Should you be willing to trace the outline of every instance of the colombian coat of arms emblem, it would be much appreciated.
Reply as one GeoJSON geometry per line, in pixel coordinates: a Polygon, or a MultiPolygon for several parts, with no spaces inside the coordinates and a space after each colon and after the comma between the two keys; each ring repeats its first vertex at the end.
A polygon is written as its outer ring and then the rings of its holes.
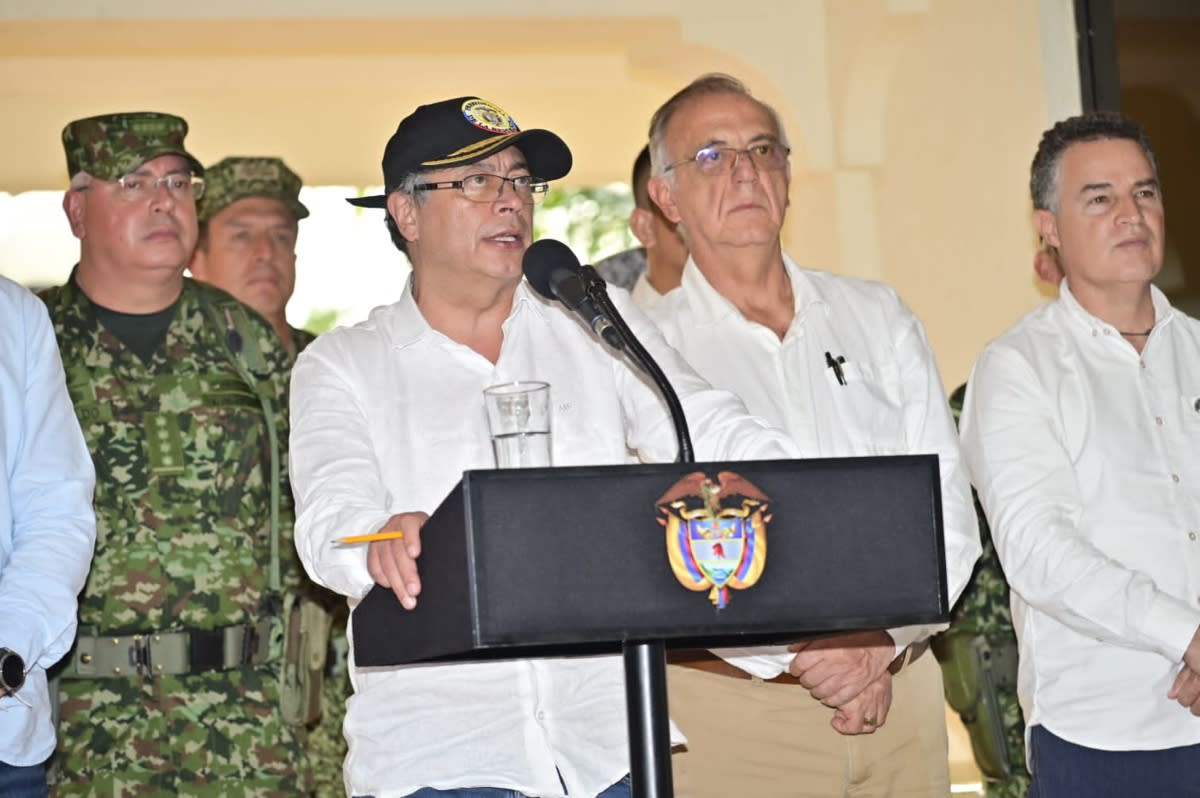
{"type": "Polygon", "coordinates": [[[761,576],[767,557],[766,528],[772,517],[767,513],[769,498],[744,477],[729,471],[721,471],[715,482],[703,472],[694,472],[681,479],[655,502],[660,514],[658,521],[665,529],[665,539],[669,562],[676,578],[685,588],[695,591],[708,590],[708,599],[720,610],[728,605],[731,589],[745,589],[753,586],[761,576]]]}

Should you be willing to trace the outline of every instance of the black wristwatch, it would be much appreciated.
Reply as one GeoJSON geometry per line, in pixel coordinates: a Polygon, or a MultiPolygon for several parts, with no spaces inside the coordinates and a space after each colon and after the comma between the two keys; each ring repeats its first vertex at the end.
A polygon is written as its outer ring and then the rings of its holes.
{"type": "Polygon", "coordinates": [[[14,694],[22,687],[25,681],[25,664],[21,656],[7,648],[0,647],[0,696],[14,694]]]}

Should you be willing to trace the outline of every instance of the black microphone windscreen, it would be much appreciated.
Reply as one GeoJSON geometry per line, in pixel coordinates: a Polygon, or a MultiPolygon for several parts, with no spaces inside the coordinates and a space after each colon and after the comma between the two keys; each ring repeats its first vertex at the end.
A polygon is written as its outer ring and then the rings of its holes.
{"type": "Polygon", "coordinates": [[[552,286],[552,276],[557,269],[566,269],[576,273],[580,268],[580,263],[577,257],[568,246],[558,240],[546,238],[534,242],[525,252],[522,262],[523,271],[532,288],[547,299],[556,299],[552,286]]]}

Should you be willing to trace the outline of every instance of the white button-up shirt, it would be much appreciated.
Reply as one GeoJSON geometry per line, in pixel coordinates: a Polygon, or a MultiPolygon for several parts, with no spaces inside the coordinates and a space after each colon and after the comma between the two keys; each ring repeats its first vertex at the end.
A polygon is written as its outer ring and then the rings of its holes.
{"type": "Polygon", "coordinates": [[[1012,590],[1012,611],[1020,647],[1018,694],[1027,720],[1077,744],[1100,749],[1154,749],[1200,743],[1200,721],[1166,695],[1181,666],[1182,655],[1200,623],[1200,395],[1200,323],[1174,310],[1157,288],[1151,288],[1157,321],[1140,357],[1115,328],[1082,309],[1064,281],[1058,299],[1034,310],[982,352],[969,381],[962,426],[964,452],[1012,590]]]}
{"type": "Polygon", "coordinates": [[[661,301],[663,294],[659,293],[650,283],[646,272],[644,270],[639,276],[630,292],[632,300],[639,308],[648,313],[661,301]]]}
{"type": "MultiPolygon", "coordinates": [[[[373,584],[366,567],[366,547],[335,547],[335,538],[378,530],[394,512],[434,510],[467,469],[494,468],[482,394],[485,386],[515,380],[542,380],[551,384],[553,464],[557,466],[631,462],[631,451],[651,461],[672,461],[676,454],[675,435],[664,404],[639,376],[590,335],[578,320],[538,297],[524,283],[518,288],[496,364],[429,327],[412,298],[411,283],[397,303],[374,311],[367,322],[320,336],[299,358],[292,376],[291,479],[297,503],[296,545],[313,579],[357,601],[373,584]]],[[[401,797],[425,785],[440,788],[491,786],[542,796],[595,796],[629,771],[621,658],[609,656],[571,659],[512,660],[351,670],[355,693],[350,701],[344,729],[351,745],[345,772],[350,793],[401,797]]],[[[653,326],[618,289],[612,296],[629,324],[672,381],[688,417],[698,460],[793,457],[797,452],[786,435],[751,417],[734,395],[710,388],[667,346],[653,326]]]]}
{"type": "Polygon", "coordinates": [[[27,670],[25,685],[13,696],[0,697],[0,762],[22,766],[41,764],[52,752],[55,742],[45,671],[65,655],[76,632],[77,596],[83,587],[90,565],[96,533],[93,509],[94,469],[67,390],[56,338],[45,305],[24,288],[0,276],[0,645],[22,656],[27,670]]]}
{"type": "MultiPolygon", "coordinates": [[[[931,453],[939,455],[949,599],[952,605],[964,587],[982,547],[966,474],[960,462],[957,437],[936,365],[921,324],[889,286],[800,268],[784,255],[784,262],[794,295],[795,315],[782,340],[770,328],[746,319],[732,303],[713,288],[690,257],[679,286],[649,312],[669,341],[710,383],[736,391],[753,413],[786,430],[808,457],[840,457],[931,453]],[[827,356],[838,363],[845,385],[828,363],[827,356]]],[[[793,656],[783,648],[726,649],[718,653],[740,667],[764,679],[783,673],[793,656]]],[[[898,650],[942,627],[907,627],[890,630],[898,650]]]]}

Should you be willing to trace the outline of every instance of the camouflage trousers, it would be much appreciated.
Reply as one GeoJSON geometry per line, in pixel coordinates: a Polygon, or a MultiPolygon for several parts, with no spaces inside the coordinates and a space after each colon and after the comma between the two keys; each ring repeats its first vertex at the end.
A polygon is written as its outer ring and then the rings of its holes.
{"type": "Polygon", "coordinates": [[[1025,745],[1024,738],[1025,724],[1015,690],[1002,689],[997,691],[997,701],[1002,715],[1013,774],[1006,780],[986,780],[984,785],[987,798],[1025,798],[1028,793],[1031,777],[1026,767],[1025,745]]]}
{"type": "Polygon", "coordinates": [[[342,731],[348,698],[353,694],[348,674],[346,630],[349,610],[343,601],[340,607],[333,613],[330,644],[329,664],[322,687],[321,702],[321,717],[309,731],[308,740],[309,761],[312,768],[316,798],[340,798],[345,795],[343,768],[348,747],[342,731]]]}
{"type": "Polygon", "coordinates": [[[245,669],[184,676],[160,676],[153,679],[63,679],[60,686],[59,748],[55,757],[56,781],[51,794],[151,798],[186,795],[190,798],[270,798],[308,794],[311,790],[303,730],[281,722],[276,677],[270,669],[245,669]]]}

